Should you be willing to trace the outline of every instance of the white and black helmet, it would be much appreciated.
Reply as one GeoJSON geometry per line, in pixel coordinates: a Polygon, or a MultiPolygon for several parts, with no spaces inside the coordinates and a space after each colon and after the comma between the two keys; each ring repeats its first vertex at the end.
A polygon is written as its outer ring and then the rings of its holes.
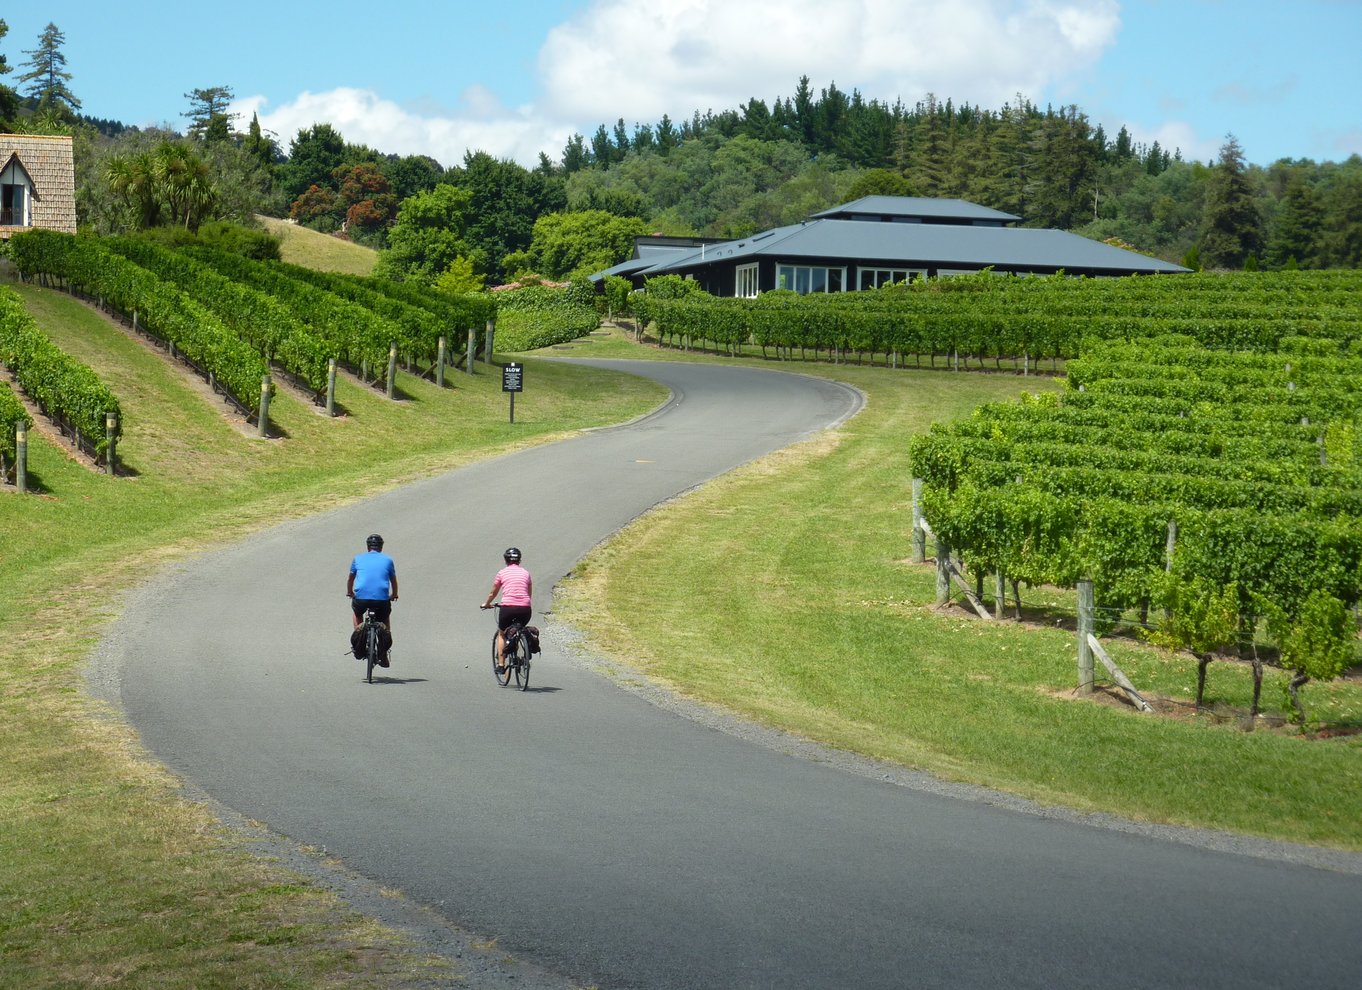
{"type": "Polygon", "coordinates": [[[520,549],[516,547],[510,547],[504,551],[503,557],[507,564],[519,563],[522,555],[520,549]]]}

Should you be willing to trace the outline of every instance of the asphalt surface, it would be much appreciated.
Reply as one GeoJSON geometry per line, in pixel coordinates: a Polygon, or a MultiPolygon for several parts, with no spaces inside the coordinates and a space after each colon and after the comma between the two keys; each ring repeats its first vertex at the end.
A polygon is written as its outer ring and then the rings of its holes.
{"type": "Polygon", "coordinates": [[[506,545],[521,546],[543,609],[549,588],[590,548],[643,511],[735,466],[840,421],[860,406],[855,392],[815,379],[747,369],[600,361],[661,380],[674,390],[664,409],[636,423],[486,462],[328,514],[280,526],[241,545],[176,568],[137,595],[103,646],[99,683],[121,705],[153,754],[227,810],[341,860],[361,885],[392,889],[531,966],[543,986],[557,979],[605,988],[1200,987],[1362,986],[1362,859],[1083,818],[849,761],[651,698],[559,653],[552,616],[537,617],[548,638],[527,693],[497,687],[490,672],[491,614],[477,611],[506,545]],[[393,665],[371,686],[347,656],[346,568],[370,531],[382,532],[399,569],[393,665]]]}

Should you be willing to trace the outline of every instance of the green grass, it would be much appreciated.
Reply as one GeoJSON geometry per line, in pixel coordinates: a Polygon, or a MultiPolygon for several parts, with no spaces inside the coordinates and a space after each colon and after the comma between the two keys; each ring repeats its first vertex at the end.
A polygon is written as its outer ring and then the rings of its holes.
{"type": "MultiPolygon", "coordinates": [[[[1072,631],[1009,622],[988,624],[957,608],[934,609],[934,567],[910,564],[908,436],[936,420],[966,415],[976,403],[1046,386],[1042,379],[824,366],[798,368],[850,382],[868,395],[867,408],[839,432],[747,467],[648,515],[587,558],[557,601],[560,614],[582,627],[605,653],[691,696],[831,745],[1052,803],[1151,821],[1210,827],[1353,850],[1362,849],[1362,736],[1316,740],[1265,725],[1246,733],[1236,719],[1194,714],[1195,662],[1130,640],[1112,640],[1109,651],[1142,691],[1167,700],[1165,715],[1141,715],[1101,694],[1097,701],[1076,698],[1076,642],[1072,631]]],[[[1362,725],[1362,681],[1307,685],[1306,702],[1323,723],[1362,725]]],[[[1208,695],[1221,710],[1247,710],[1252,685],[1247,667],[1226,662],[1210,666],[1208,695]]],[[[1054,615],[1072,609],[1072,595],[1035,588],[1023,598],[1048,602],[1054,615]]],[[[1284,714],[1280,672],[1268,672],[1263,703],[1284,714]]],[[[619,354],[622,336],[586,341],[576,353],[619,354]]]]}
{"type": "Polygon", "coordinates": [[[258,216],[257,218],[269,232],[282,238],[281,251],[283,261],[324,271],[366,276],[372,272],[377,256],[375,251],[329,234],[324,234],[280,219],[258,216]]]}
{"type": "Polygon", "coordinates": [[[271,418],[287,439],[262,441],[160,355],[69,296],[48,290],[18,287],[33,316],[60,345],[96,369],[121,398],[126,427],[118,452],[133,476],[108,478],[71,459],[67,448],[30,432],[30,479],[40,494],[0,493],[0,562],[6,576],[0,592],[0,823],[0,987],[346,987],[416,985],[425,978],[458,979],[457,971],[430,963],[395,936],[345,909],[336,898],[251,855],[205,808],[179,798],[176,781],[144,756],[126,725],[104,715],[83,689],[80,670],[121,599],[152,564],[167,563],[284,518],[303,515],[488,455],[636,415],[660,403],[665,392],[651,383],[526,358],[535,389],[520,397],[512,427],[498,373],[452,374],[449,389],[401,375],[399,403],[344,379],[337,388],[346,417],[332,420],[285,391],[271,405],[271,418]]]}

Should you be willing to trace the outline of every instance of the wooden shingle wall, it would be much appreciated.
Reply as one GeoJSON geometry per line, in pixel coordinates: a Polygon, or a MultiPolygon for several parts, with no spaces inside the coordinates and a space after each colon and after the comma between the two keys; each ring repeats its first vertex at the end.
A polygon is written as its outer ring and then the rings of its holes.
{"type": "MultiPolygon", "coordinates": [[[[36,187],[32,201],[32,227],[76,233],[75,184],[72,138],[68,136],[49,136],[0,134],[0,167],[16,154],[36,187]]],[[[0,226],[0,237],[6,238],[11,234],[26,228],[0,226]]]]}

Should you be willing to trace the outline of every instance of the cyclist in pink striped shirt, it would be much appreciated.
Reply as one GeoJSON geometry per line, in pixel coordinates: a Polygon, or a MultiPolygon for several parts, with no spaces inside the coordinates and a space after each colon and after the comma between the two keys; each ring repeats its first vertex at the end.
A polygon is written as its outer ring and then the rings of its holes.
{"type": "Polygon", "coordinates": [[[501,592],[501,607],[498,619],[497,650],[498,662],[503,673],[505,665],[505,631],[513,623],[523,627],[528,623],[532,615],[532,578],[528,570],[521,566],[521,551],[515,547],[509,547],[504,553],[505,566],[497,572],[486,600],[480,607],[484,609],[491,608],[494,598],[501,592]]]}

